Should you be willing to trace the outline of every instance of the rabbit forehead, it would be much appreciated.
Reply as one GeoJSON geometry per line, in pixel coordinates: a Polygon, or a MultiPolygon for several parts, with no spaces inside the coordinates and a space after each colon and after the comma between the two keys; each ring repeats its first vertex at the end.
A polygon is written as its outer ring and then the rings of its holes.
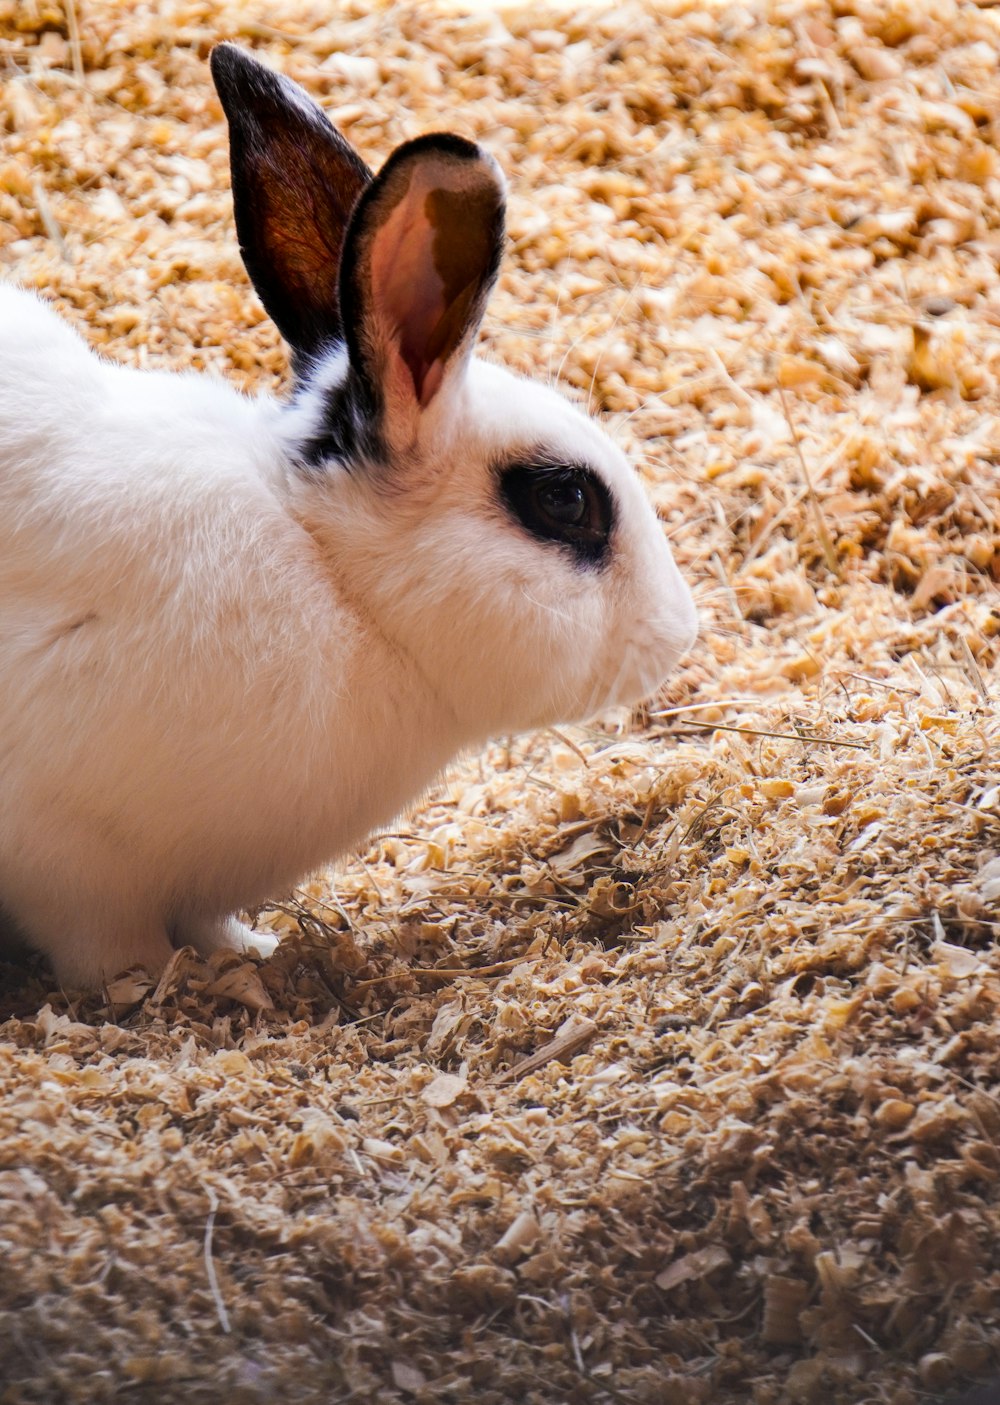
{"type": "Polygon", "coordinates": [[[611,491],[617,508],[631,514],[636,511],[651,513],[644,491],[626,456],[603,429],[554,389],[517,376],[503,368],[477,357],[470,363],[461,415],[450,420],[451,455],[460,464],[464,463],[470,476],[477,461],[484,459],[501,467],[506,463],[536,460],[585,467],[598,473],[611,491]]]}

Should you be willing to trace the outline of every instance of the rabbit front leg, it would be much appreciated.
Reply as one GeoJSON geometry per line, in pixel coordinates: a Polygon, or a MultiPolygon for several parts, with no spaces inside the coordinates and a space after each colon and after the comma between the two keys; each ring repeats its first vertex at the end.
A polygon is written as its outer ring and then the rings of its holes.
{"type": "Polygon", "coordinates": [[[132,914],[113,916],[107,913],[84,915],[56,902],[41,903],[36,900],[32,905],[30,923],[21,923],[14,913],[15,929],[26,933],[31,944],[48,958],[60,987],[65,990],[95,990],[128,968],[142,967],[152,976],[158,976],[172,956],[172,948],[164,925],[154,918],[132,914]]]}
{"type": "Polygon", "coordinates": [[[279,940],[274,934],[254,930],[233,916],[211,918],[191,915],[180,920],[173,927],[173,942],[175,947],[190,945],[200,954],[207,956],[218,950],[230,950],[257,955],[265,959],[273,954],[277,948],[279,940]]]}

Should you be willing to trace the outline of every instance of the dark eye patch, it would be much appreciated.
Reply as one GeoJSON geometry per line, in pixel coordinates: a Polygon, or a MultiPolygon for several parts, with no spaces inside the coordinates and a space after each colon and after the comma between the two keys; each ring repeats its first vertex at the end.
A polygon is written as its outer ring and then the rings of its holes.
{"type": "Polygon", "coordinates": [[[581,465],[557,464],[543,461],[509,464],[500,469],[500,495],[507,509],[522,526],[537,539],[569,548],[580,563],[587,566],[600,566],[606,559],[615,519],[613,500],[604,482],[593,470],[581,465]]]}

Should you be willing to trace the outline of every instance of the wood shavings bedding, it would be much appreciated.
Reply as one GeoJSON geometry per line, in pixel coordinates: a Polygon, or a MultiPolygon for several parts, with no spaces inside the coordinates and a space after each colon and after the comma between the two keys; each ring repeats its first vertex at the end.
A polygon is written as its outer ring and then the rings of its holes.
{"type": "Polygon", "coordinates": [[[997,413],[1000,171],[996,154],[998,11],[973,4],[804,0],[461,12],[326,4],[0,0],[0,266],[47,295],[104,352],[138,365],[210,368],[247,387],[284,383],[284,355],[243,276],[231,224],[225,133],[206,73],[209,47],[224,36],[253,45],[307,86],[375,165],[400,139],[452,124],[493,149],[511,178],[511,252],[487,324],[487,346],[510,365],[561,381],[607,416],[642,464],[684,570],[699,583],[705,628],[686,669],[634,718],[497,744],[450,772],[433,796],[363,854],[257,917],[288,939],[266,965],[180,953],[156,984],[130,974],[89,1000],[66,999],[37,967],[6,967],[0,1041],[0,1402],[144,1400],[732,1402],[912,1405],[1000,1367],[1000,763],[1000,420],[997,413]]]}

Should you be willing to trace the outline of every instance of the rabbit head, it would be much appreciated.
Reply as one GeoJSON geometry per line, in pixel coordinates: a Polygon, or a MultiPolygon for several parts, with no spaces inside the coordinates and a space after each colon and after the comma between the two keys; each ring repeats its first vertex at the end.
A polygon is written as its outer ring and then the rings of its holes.
{"type": "Polygon", "coordinates": [[[660,524],[626,458],[595,424],[549,387],[516,376],[473,354],[486,302],[498,275],[504,240],[505,183],[495,162],[481,147],[452,134],[430,134],[399,146],[376,177],[302,89],[229,44],[212,54],[212,72],[230,124],[235,218],[245,266],[268,313],[291,347],[296,386],[281,420],[295,510],[323,552],[338,591],[362,607],[373,628],[416,662],[454,726],[458,744],[508,730],[585,717],[606,705],[633,702],[658,686],[693,640],[696,624],[692,599],[675,566],[660,524]]]}

